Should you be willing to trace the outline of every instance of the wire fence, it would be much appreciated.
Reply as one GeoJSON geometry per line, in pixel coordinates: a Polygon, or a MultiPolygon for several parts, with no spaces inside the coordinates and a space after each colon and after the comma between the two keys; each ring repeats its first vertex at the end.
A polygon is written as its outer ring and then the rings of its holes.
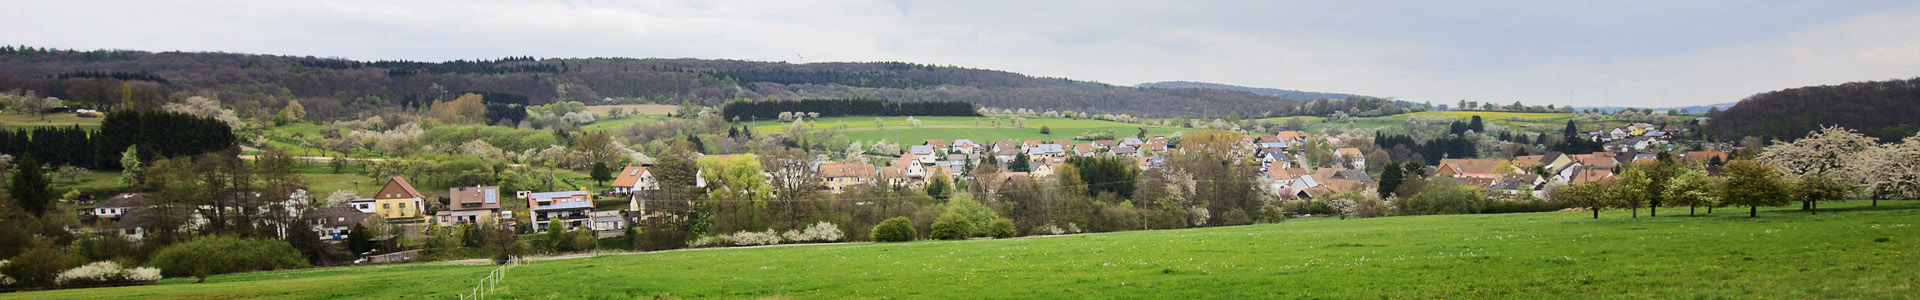
{"type": "Polygon", "coordinates": [[[506,263],[490,271],[487,276],[478,280],[472,288],[466,293],[458,294],[460,300],[466,300],[471,299],[476,300],[485,299],[486,295],[495,293],[498,283],[505,279],[509,267],[519,265],[526,265],[528,261],[520,257],[510,257],[506,263]]]}

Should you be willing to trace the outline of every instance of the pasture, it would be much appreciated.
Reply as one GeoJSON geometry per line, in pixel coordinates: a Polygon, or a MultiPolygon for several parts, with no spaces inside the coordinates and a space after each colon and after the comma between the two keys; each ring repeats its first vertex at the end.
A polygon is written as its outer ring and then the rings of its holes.
{"type": "MultiPolygon", "coordinates": [[[[807,121],[816,128],[838,130],[852,141],[904,141],[908,144],[918,144],[929,139],[938,139],[950,141],[957,139],[970,139],[983,145],[1000,140],[1024,140],[1071,139],[1081,134],[1112,132],[1117,138],[1134,137],[1142,127],[1147,129],[1149,135],[1169,135],[1194,129],[1147,126],[1100,120],[1038,117],[1028,118],[1025,127],[1016,127],[1011,116],[983,116],[979,117],[914,117],[922,122],[918,127],[910,124],[905,117],[836,117],[807,121]],[[1043,127],[1050,129],[1051,136],[1039,132],[1043,127]]],[[[774,121],[753,122],[755,132],[783,131],[793,124],[774,121]]]]}
{"type": "MultiPolygon", "coordinates": [[[[1276,224],[987,240],[835,244],[611,254],[583,258],[542,260],[513,268],[489,298],[564,298],[631,299],[667,295],[692,298],[1276,298],[1910,298],[1920,286],[1920,260],[1913,257],[1920,244],[1920,201],[1883,201],[1878,208],[1854,201],[1832,204],[1817,216],[1788,207],[1762,209],[1759,219],[1746,219],[1744,209],[1724,208],[1711,215],[1687,216],[1685,208],[1664,209],[1665,216],[1629,218],[1625,211],[1609,210],[1597,221],[1584,212],[1396,217],[1343,220],[1328,218],[1297,219],[1276,224]]],[[[274,271],[213,276],[200,285],[187,278],[165,279],[160,285],[0,294],[0,298],[35,299],[206,298],[455,298],[495,267],[477,263],[431,263],[274,271]]]]}

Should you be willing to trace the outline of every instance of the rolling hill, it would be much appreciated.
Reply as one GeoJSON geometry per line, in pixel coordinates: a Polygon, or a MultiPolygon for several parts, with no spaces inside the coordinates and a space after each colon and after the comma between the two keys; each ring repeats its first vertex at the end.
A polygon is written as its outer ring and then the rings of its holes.
{"type": "Polygon", "coordinates": [[[1299,101],[1304,101],[1318,99],[1343,99],[1351,97],[1368,97],[1353,94],[1317,92],[1241,86],[1213,83],[1182,81],[1168,81],[1164,82],[1142,83],[1134,87],[1153,89],[1206,89],[1236,91],[1247,92],[1261,95],[1279,97],[1299,101]]]}
{"type": "Polygon", "coordinates": [[[1756,94],[1742,100],[1736,105],[1709,116],[1708,133],[1721,140],[1730,141],[1752,136],[1768,139],[1790,140],[1799,138],[1824,126],[1842,126],[1885,141],[1896,141],[1920,132],[1920,76],[1912,79],[1861,82],[1794,88],[1756,94]]]}

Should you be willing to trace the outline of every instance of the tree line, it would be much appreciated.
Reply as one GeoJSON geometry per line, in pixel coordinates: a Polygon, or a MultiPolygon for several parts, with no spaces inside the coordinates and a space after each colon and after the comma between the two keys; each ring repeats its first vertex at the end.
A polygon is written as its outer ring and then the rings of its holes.
{"type": "Polygon", "coordinates": [[[1841,126],[1855,129],[1864,134],[1884,142],[1896,141],[1920,132],[1920,98],[1920,77],[1900,80],[1854,82],[1839,84],[1794,88],[1757,94],[1743,99],[1736,105],[1725,110],[1707,114],[1711,119],[1705,125],[1709,137],[1717,140],[1730,141],[1749,136],[1771,139],[1792,138],[1808,132],[1819,130],[1823,126],[1841,126]]]}

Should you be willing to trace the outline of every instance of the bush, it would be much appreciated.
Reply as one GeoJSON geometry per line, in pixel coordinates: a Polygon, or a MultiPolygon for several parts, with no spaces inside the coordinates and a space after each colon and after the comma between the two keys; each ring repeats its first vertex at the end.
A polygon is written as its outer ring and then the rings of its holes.
{"type": "Polygon", "coordinates": [[[895,217],[883,221],[872,228],[872,236],[875,241],[884,242],[902,242],[914,240],[918,233],[912,226],[911,221],[905,217],[895,217]]]}
{"type": "Polygon", "coordinates": [[[987,226],[989,230],[990,235],[995,238],[1011,238],[1017,236],[1017,231],[1013,222],[1009,219],[1004,218],[996,219],[987,226]]]}
{"type": "Polygon", "coordinates": [[[1558,211],[1569,207],[1564,204],[1550,203],[1537,199],[1530,200],[1504,201],[1491,201],[1481,211],[1481,213],[1491,214],[1512,213],[1546,212],[1558,211]]]}
{"type": "Polygon", "coordinates": [[[44,246],[35,246],[9,260],[11,262],[0,267],[0,274],[4,274],[19,286],[29,286],[50,287],[54,286],[57,275],[67,267],[68,257],[58,250],[44,246]]]}
{"type": "Polygon", "coordinates": [[[823,221],[802,229],[789,230],[781,235],[787,242],[796,243],[819,242],[834,242],[839,241],[845,238],[844,234],[836,225],[823,221]]]}
{"type": "Polygon", "coordinates": [[[1416,215],[1457,214],[1471,214],[1481,212],[1488,202],[1478,189],[1470,187],[1448,178],[1428,181],[1426,190],[1406,199],[1405,208],[1407,214],[1416,215]]]}
{"type": "Polygon", "coordinates": [[[117,259],[136,259],[142,256],[134,242],[124,236],[116,234],[106,234],[104,235],[94,235],[83,238],[75,242],[75,250],[87,261],[101,261],[117,259]]]}
{"type": "Polygon", "coordinates": [[[58,285],[68,287],[91,287],[113,285],[153,284],[161,279],[160,270],[153,268],[145,267],[133,269],[125,269],[120,264],[109,261],[100,261],[62,272],[54,279],[58,285]]]}
{"type": "Polygon", "coordinates": [[[948,219],[943,217],[937,220],[931,227],[930,238],[941,240],[956,240],[965,239],[971,236],[973,229],[971,222],[961,218],[948,219]]]}
{"type": "Polygon", "coordinates": [[[185,276],[193,276],[203,278],[207,275],[304,267],[308,266],[307,260],[287,242],[278,240],[257,240],[226,236],[207,236],[163,248],[155,254],[149,265],[160,268],[163,275],[172,277],[185,276]]]}

